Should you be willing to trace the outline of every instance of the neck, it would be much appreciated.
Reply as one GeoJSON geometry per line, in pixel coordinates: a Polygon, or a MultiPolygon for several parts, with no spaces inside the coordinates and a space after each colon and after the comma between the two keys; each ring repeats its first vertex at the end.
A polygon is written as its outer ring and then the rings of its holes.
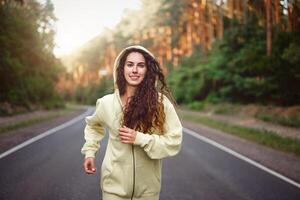
{"type": "Polygon", "coordinates": [[[131,86],[127,86],[126,89],[125,93],[121,97],[123,104],[124,105],[128,104],[129,103],[128,99],[133,96],[134,96],[135,90],[136,92],[136,87],[131,86]]]}
{"type": "Polygon", "coordinates": [[[127,86],[126,88],[126,92],[125,92],[124,96],[130,97],[133,96],[136,90],[136,87],[131,86],[127,86]]]}

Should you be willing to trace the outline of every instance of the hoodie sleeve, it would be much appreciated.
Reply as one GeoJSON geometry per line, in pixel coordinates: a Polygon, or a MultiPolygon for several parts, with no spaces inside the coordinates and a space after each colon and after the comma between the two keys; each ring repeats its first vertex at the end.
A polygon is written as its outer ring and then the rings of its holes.
{"type": "Polygon", "coordinates": [[[165,111],[166,117],[166,131],[163,135],[142,133],[137,131],[136,138],[134,144],[142,147],[147,154],[151,159],[160,159],[171,156],[175,155],[179,152],[181,148],[182,138],[182,126],[180,121],[173,106],[168,99],[164,105],[166,107],[165,111]]]}
{"type": "Polygon", "coordinates": [[[96,152],[99,150],[100,146],[100,142],[101,140],[104,136],[105,132],[101,118],[100,119],[101,113],[100,115],[101,109],[101,99],[98,99],[96,104],[96,108],[95,112],[92,115],[85,118],[86,124],[84,131],[84,136],[85,142],[81,150],[81,153],[85,155],[85,158],[90,157],[95,157],[96,152]]]}

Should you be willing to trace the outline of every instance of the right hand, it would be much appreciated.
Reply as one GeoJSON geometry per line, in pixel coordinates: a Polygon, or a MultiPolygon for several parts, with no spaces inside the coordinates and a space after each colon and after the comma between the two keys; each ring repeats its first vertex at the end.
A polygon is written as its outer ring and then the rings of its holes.
{"type": "Polygon", "coordinates": [[[84,164],[83,164],[85,172],[88,174],[94,174],[96,171],[95,162],[95,158],[91,157],[87,157],[89,158],[85,158],[84,164]]]}

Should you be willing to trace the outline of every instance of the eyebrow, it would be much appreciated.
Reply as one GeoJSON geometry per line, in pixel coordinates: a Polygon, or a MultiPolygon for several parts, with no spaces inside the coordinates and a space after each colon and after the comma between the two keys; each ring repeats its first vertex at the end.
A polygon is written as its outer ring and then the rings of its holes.
{"type": "MultiPolygon", "coordinates": [[[[145,62],[140,62],[136,64],[140,65],[138,64],[144,64],[145,66],[145,62]]],[[[130,61],[126,61],[126,63],[135,63],[131,61],[130,61]]]]}

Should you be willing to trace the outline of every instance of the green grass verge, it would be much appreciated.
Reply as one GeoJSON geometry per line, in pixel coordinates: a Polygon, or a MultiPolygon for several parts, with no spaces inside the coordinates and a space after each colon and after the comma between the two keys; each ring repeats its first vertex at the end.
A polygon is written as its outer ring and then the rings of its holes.
{"type": "Polygon", "coordinates": [[[206,125],[210,127],[218,129],[223,131],[249,140],[254,141],[272,148],[283,151],[287,152],[292,153],[297,156],[300,157],[300,141],[296,139],[282,137],[278,135],[275,133],[269,131],[243,127],[242,126],[234,125],[226,123],[211,119],[207,117],[197,116],[185,114],[180,114],[181,118],[188,121],[199,123],[206,125]]]}
{"type": "Polygon", "coordinates": [[[300,127],[300,120],[295,116],[284,117],[273,115],[261,114],[257,114],[255,117],[259,119],[264,121],[278,124],[291,127],[296,127],[296,128],[300,127]]]}
{"type": "Polygon", "coordinates": [[[54,114],[47,116],[43,117],[39,117],[23,121],[17,122],[13,124],[8,125],[0,127],[0,133],[4,133],[9,131],[14,130],[25,127],[42,122],[49,120],[50,120],[59,116],[58,114],[54,114]]]}
{"type": "Polygon", "coordinates": [[[53,113],[49,113],[49,115],[42,117],[36,117],[32,119],[22,121],[0,127],[0,134],[3,133],[25,127],[39,123],[49,120],[51,120],[58,117],[68,113],[80,110],[82,107],[76,104],[68,103],[67,103],[64,108],[57,111],[53,113]]]}
{"type": "Polygon", "coordinates": [[[292,127],[300,128],[300,120],[297,110],[296,106],[295,108],[289,107],[285,108],[273,106],[265,106],[257,104],[257,105],[253,104],[245,105],[234,103],[236,104],[228,103],[222,103],[214,104],[204,101],[194,101],[187,104],[181,105],[183,109],[186,109],[194,111],[201,111],[207,113],[211,113],[223,115],[234,115],[232,116],[240,115],[257,118],[257,119],[275,124],[292,127]],[[288,109],[290,114],[288,115],[284,114],[288,109]]]}

